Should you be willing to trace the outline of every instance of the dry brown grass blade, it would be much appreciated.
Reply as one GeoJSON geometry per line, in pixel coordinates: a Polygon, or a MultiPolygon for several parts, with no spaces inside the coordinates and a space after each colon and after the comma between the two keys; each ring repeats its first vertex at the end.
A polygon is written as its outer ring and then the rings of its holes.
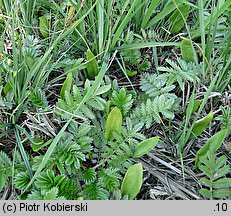
{"type": "Polygon", "coordinates": [[[157,157],[153,154],[152,153],[148,153],[147,156],[151,157],[151,158],[167,167],[180,175],[182,174],[181,170],[180,170],[177,168],[173,166],[169,163],[168,163],[161,159],[157,157]]]}
{"type": "Polygon", "coordinates": [[[151,164],[149,164],[142,160],[139,161],[143,164],[144,168],[154,176],[158,178],[161,183],[168,186],[170,191],[174,191],[181,199],[190,200],[191,198],[191,197],[198,200],[199,199],[201,199],[198,195],[184,187],[184,183],[182,182],[181,184],[176,182],[176,181],[169,177],[159,171],[158,172],[158,168],[151,164]]]}
{"type": "Polygon", "coordinates": [[[4,192],[3,190],[0,194],[0,200],[16,200],[18,196],[17,192],[15,191],[17,190],[12,189],[12,186],[9,182],[8,185],[5,187],[4,192]]]}

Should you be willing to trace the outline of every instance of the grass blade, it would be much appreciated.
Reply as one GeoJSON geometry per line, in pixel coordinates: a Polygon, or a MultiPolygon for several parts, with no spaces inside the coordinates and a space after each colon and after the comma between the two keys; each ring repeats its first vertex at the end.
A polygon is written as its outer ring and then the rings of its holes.
{"type": "Polygon", "coordinates": [[[104,0],[99,0],[97,5],[98,21],[98,31],[99,43],[98,45],[99,53],[101,53],[103,49],[104,39],[104,0]]]}
{"type": "Polygon", "coordinates": [[[130,20],[131,18],[134,14],[135,13],[131,13],[135,10],[134,9],[136,6],[139,0],[134,0],[134,1],[127,13],[127,14],[118,28],[114,34],[114,36],[110,47],[111,47],[112,50],[119,39],[125,27],[130,20]]]}
{"type": "Polygon", "coordinates": [[[143,20],[141,24],[141,28],[145,28],[150,19],[151,16],[153,12],[158,5],[160,1],[161,0],[155,0],[154,2],[153,0],[149,7],[146,13],[143,18],[143,20]]]}
{"type": "Polygon", "coordinates": [[[30,175],[31,179],[33,175],[32,170],[32,169],[28,160],[27,154],[25,150],[21,141],[20,135],[19,134],[18,129],[14,128],[14,131],[17,143],[21,154],[23,159],[29,175],[30,175]]]}
{"type": "Polygon", "coordinates": [[[156,47],[173,46],[179,47],[180,45],[180,43],[176,42],[143,42],[139,43],[134,43],[126,45],[118,46],[120,47],[116,47],[112,50],[117,50],[121,51],[126,50],[132,50],[146,48],[156,47]]]}
{"type": "MultiPolygon", "coordinates": [[[[165,8],[157,15],[151,20],[147,23],[146,27],[149,28],[153,26],[161,20],[163,19],[172,12],[176,9],[175,4],[173,3],[169,5],[165,8]]],[[[183,2],[178,0],[179,1],[175,1],[178,5],[179,6],[183,4],[183,2]]]]}

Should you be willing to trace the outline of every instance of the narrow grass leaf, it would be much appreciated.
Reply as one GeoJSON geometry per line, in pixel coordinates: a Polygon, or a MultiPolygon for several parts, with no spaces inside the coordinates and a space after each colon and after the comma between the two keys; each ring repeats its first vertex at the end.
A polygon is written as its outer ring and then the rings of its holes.
{"type": "Polygon", "coordinates": [[[32,179],[33,174],[32,169],[29,162],[27,154],[21,141],[21,140],[18,129],[14,128],[14,131],[17,143],[22,157],[28,172],[28,173],[32,179]]]}
{"type": "Polygon", "coordinates": [[[143,20],[142,18],[141,28],[145,28],[151,17],[153,13],[153,12],[160,2],[160,0],[154,0],[156,1],[151,1],[151,3],[147,11],[144,15],[143,20]]]}
{"type": "MultiPolygon", "coordinates": [[[[161,20],[165,19],[167,15],[168,15],[176,9],[175,5],[174,3],[170,3],[169,5],[165,7],[162,11],[157,14],[159,15],[157,15],[147,23],[146,27],[149,28],[153,26],[159,22],[161,20]]],[[[178,7],[184,3],[180,0],[179,0],[174,1],[178,4],[178,7]]]]}
{"type": "Polygon", "coordinates": [[[190,6],[186,4],[184,4],[179,7],[179,10],[175,11],[171,16],[169,19],[169,20],[171,24],[170,32],[172,33],[176,33],[180,32],[180,30],[184,27],[185,23],[185,19],[186,21],[188,17],[190,12],[190,6]],[[184,20],[182,16],[183,14],[184,18],[184,20]],[[179,11],[180,9],[181,13],[179,11]],[[182,15],[181,14],[182,13],[182,15]]]}

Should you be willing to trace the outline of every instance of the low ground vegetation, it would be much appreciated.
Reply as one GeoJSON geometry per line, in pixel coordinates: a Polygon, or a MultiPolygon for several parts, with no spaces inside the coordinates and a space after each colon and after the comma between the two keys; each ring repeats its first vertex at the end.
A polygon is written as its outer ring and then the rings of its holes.
{"type": "Polygon", "coordinates": [[[0,186],[0,195],[2,199],[65,200],[75,200],[79,199],[94,200],[149,199],[231,199],[231,177],[230,173],[231,155],[231,73],[231,48],[230,44],[231,38],[231,1],[217,0],[218,1],[148,0],[87,0],[43,1],[0,0],[0,186]]]}

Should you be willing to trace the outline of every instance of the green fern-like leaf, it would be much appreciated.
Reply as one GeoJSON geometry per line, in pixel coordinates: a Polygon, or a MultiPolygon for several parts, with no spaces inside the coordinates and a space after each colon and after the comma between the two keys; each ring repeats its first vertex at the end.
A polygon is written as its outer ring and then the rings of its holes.
{"type": "Polygon", "coordinates": [[[167,85],[172,85],[172,83],[177,82],[179,85],[182,91],[184,90],[184,81],[187,80],[191,82],[193,82],[196,80],[198,73],[201,69],[201,65],[198,65],[192,62],[187,63],[181,59],[178,59],[178,64],[173,61],[169,59],[166,60],[166,62],[172,67],[160,67],[156,68],[160,71],[161,71],[165,72],[165,76],[168,77],[167,85]]]}
{"type": "Polygon", "coordinates": [[[224,198],[231,197],[231,178],[226,178],[226,174],[230,173],[230,166],[226,164],[227,160],[226,156],[222,156],[217,159],[216,160],[214,154],[211,150],[211,152],[208,152],[206,156],[201,159],[201,164],[199,165],[199,169],[208,177],[204,177],[200,179],[201,184],[206,187],[201,189],[200,188],[199,193],[205,198],[212,199],[217,198],[219,199],[224,198]]]}
{"type": "Polygon", "coordinates": [[[172,120],[174,117],[174,111],[177,110],[178,104],[179,106],[179,101],[176,96],[172,95],[161,95],[156,97],[153,101],[150,99],[147,100],[146,103],[142,103],[140,106],[135,109],[131,116],[131,119],[136,123],[140,122],[140,121],[145,123],[146,128],[150,128],[150,127],[153,122],[162,123],[162,118],[164,118],[172,120]]]}
{"type": "MultiPolygon", "coordinates": [[[[135,49],[133,50],[127,50],[123,52],[124,60],[128,63],[135,66],[139,66],[138,65],[140,62],[142,58],[141,57],[141,53],[139,49],[135,49]]],[[[124,38],[124,44],[130,44],[134,43],[134,33],[132,31],[128,31],[124,38]]]]}
{"type": "Polygon", "coordinates": [[[55,175],[54,171],[52,170],[47,170],[43,172],[36,178],[35,185],[39,191],[48,191],[52,189],[53,187],[57,187],[58,189],[58,196],[64,197],[68,199],[76,199],[78,196],[78,188],[77,181],[76,183],[73,179],[69,179],[67,176],[63,175],[55,175]]]}
{"type": "MultiPolygon", "coordinates": [[[[80,163],[83,161],[85,161],[85,156],[81,151],[81,147],[75,142],[67,140],[64,141],[59,143],[57,147],[57,152],[55,153],[56,163],[57,164],[61,164],[63,165],[63,169],[67,171],[67,172],[71,174],[73,172],[74,172],[80,168],[80,163]],[[65,169],[64,167],[65,164],[65,169]]],[[[63,171],[64,170],[60,169],[60,172],[63,173],[63,171]]]]}
{"type": "Polygon", "coordinates": [[[88,184],[94,181],[95,181],[97,173],[96,173],[94,169],[90,168],[83,173],[83,179],[86,184],[88,184]]]}
{"type": "Polygon", "coordinates": [[[37,107],[38,108],[47,108],[48,104],[48,102],[46,98],[45,93],[41,90],[40,89],[36,91],[35,89],[31,89],[31,94],[30,92],[29,98],[33,106],[37,107]]]}
{"type": "Polygon", "coordinates": [[[66,133],[63,138],[64,139],[72,140],[78,144],[81,148],[81,152],[83,153],[87,153],[91,152],[92,148],[93,148],[91,144],[92,144],[93,140],[94,139],[90,136],[90,132],[92,129],[87,122],[81,125],[78,125],[77,122],[73,121],[74,122],[71,122],[68,128],[68,132],[70,133],[66,133]]]}
{"type": "Polygon", "coordinates": [[[57,187],[54,187],[49,190],[44,190],[40,191],[36,190],[32,191],[32,193],[28,195],[27,199],[30,200],[65,200],[67,199],[63,196],[58,196],[59,191],[57,187]]]}
{"type": "Polygon", "coordinates": [[[0,191],[5,187],[7,183],[9,178],[11,177],[12,173],[12,164],[11,160],[4,152],[0,151],[0,191]]]}
{"type": "Polygon", "coordinates": [[[19,172],[15,177],[14,183],[16,188],[18,188],[22,190],[26,188],[29,183],[31,179],[30,180],[30,175],[26,172],[19,172]]]}
{"type": "Polygon", "coordinates": [[[156,74],[150,74],[146,73],[141,77],[141,81],[140,83],[141,87],[140,87],[142,91],[143,91],[150,97],[154,97],[166,94],[168,94],[176,87],[173,85],[166,85],[168,80],[168,79],[165,75],[161,75],[157,76],[156,74]]]}
{"type": "Polygon", "coordinates": [[[23,44],[22,51],[25,57],[29,57],[35,60],[40,56],[42,52],[41,51],[41,46],[42,48],[41,44],[40,44],[38,39],[33,35],[29,35],[24,39],[23,44]]]}
{"type": "Polygon", "coordinates": [[[91,120],[95,118],[95,116],[93,110],[104,110],[106,103],[105,99],[99,96],[107,92],[111,88],[111,84],[100,86],[102,87],[99,86],[94,93],[91,98],[88,99],[85,104],[80,104],[82,100],[84,95],[86,95],[90,88],[91,84],[90,80],[86,80],[85,85],[83,92],[80,91],[77,86],[73,85],[72,92],[65,91],[64,94],[63,98],[58,100],[57,105],[56,114],[62,118],[64,119],[68,119],[72,116],[76,117],[78,119],[86,120],[90,119],[91,120]],[[79,113],[75,113],[75,112],[77,108],[79,109],[79,113]]]}
{"type": "Polygon", "coordinates": [[[103,169],[100,173],[100,177],[99,179],[100,185],[101,185],[110,192],[112,192],[114,190],[118,190],[120,182],[121,176],[120,174],[119,174],[117,169],[108,168],[104,170],[103,169]]]}
{"type": "Polygon", "coordinates": [[[132,149],[127,143],[123,142],[119,143],[115,142],[110,142],[108,147],[105,148],[105,152],[103,155],[104,158],[108,158],[108,163],[110,167],[118,169],[122,173],[124,173],[126,170],[132,163],[130,159],[132,154],[132,149]]]}
{"type": "Polygon", "coordinates": [[[119,93],[115,91],[113,91],[112,96],[112,101],[111,99],[112,104],[118,107],[121,111],[124,116],[129,112],[132,106],[133,102],[132,96],[131,94],[127,94],[125,89],[123,87],[119,92],[119,93]]]}
{"type": "Polygon", "coordinates": [[[79,187],[77,183],[77,182],[78,181],[73,178],[69,178],[65,177],[60,185],[58,185],[59,189],[59,193],[58,194],[59,196],[64,197],[69,200],[74,200],[78,198],[79,187]]]}
{"type": "MultiPolygon", "coordinates": [[[[52,169],[53,166],[56,165],[58,169],[61,174],[70,174],[74,172],[79,169],[82,162],[83,161],[85,161],[85,156],[81,150],[81,147],[75,142],[71,140],[67,139],[64,140],[66,141],[61,141],[57,146],[54,152],[49,159],[46,165],[47,170],[48,169],[52,169]]],[[[31,169],[36,170],[43,159],[43,156],[37,156],[34,158],[34,162],[31,169]]]]}
{"type": "Polygon", "coordinates": [[[216,120],[220,120],[222,122],[221,129],[229,129],[227,130],[231,131],[231,109],[229,106],[228,108],[224,109],[226,108],[222,108],[222,115],[218,116],[216,119],[216,120]]]}
{"type": "Polygon", "coordinates": [[[93,183],[85,185],[83,192],[83,194],[85,198],[85,199],[90,200],[107,200],[109,197],[109,192],[101,187],[96,183],[93,183]]]}
{"type": "Polygon", "coordinates": [[[44,190],[48,190],[55,186],[59,185],[60,184],[61,184],[65,177],[66,176],[62,175],[55,176],[55,174],[53,170],[47,170],[43,172],[36,178],[35,185],[36,187],[41,189],[44,190]]]}
{"type": "Polygon", "coordinates": [[[59,197],[58,196],[59,191],[57,187],[54,187],[52,188],[48,191],[44,192],[46,191],[42,191],[41,193],[43,196],[44,200],[56,200],[61,199],[63,198],[59,197]]]}
{"type": "Polygon", "coordinates": [[[133,151],[138,144],[139,143],[147,138],[145,136],[141,133],[140,132],[142,129],[144,125],[144,123],[142,122],[138,122],[140,123],[134,124],[134,123],[131,119],[127,117],[126,120],[126,127],[123,127],[122,130],[122,134],[124,138],[124,140],[123,141],[129,145],[133,151]]]}

